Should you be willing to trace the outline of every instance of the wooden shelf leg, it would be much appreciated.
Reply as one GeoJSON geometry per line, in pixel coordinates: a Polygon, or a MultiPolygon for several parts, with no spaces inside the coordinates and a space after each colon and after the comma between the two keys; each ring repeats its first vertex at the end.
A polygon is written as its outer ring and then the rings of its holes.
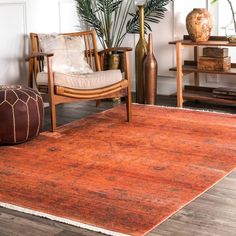
{"type": "Polygon", "coordinates": [[[199,73],[195,72],[194,75],[194,85],[199,87],[200,86],[199,73]]]}
{"type": "MultiPolygon", "coordinates": [[[[199,87],[200,85],[199,73],[197,72],[195,72],[194,75],[194,85],[199,87]]],[[[199,48],[200,47],[196,46],[194,48],[194,61],[198,62],[199,56],[199,48]]]]}
{"type": "Polygon", "coordinates": [[[182,46],[181,42],[177,42],[176,45],[176,56],[177,72],[176,76],[177,84],[177,106],[180,108],[184,107],[183,106],[183,87],[182,89],[183,84],[183,80],[182,65],[182,46]]]}

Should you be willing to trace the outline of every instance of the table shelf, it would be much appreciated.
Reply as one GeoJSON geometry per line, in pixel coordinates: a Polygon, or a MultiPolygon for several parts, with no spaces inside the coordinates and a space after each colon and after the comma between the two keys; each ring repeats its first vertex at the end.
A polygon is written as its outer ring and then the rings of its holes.
{"type": "Polygon", "coordinates": [[[168,43],[175,46],[176,52],[176,67],[170,68],[169,71],[176,71],[177,97],[177,103],[178,107],[183,107],[183,100],[196,100],[223,104],[236,105],[236,100],[228,98],[222,98],[214,97],[212,92],[214,88],[199,87],[200,82],[199,78],[199,74],[203,73],[210,74],[228,75],[232,75],[232,79],[236,79],[236,64],[231,62],[231,69],[229,70],[215,71],[217,70],[199,70],[197,64],[199,57],[199,47],[205,46],[210,47],[236,47],[236,43],[230,43],[226,37],[216,36],[211,36],[209,40],[205,42],[199,42],[197,43],[190,40],[189,36],[184,36],[183,40],[178,40],[168,43]],[[183,55],[182,54],[182,49],[192,47],[194,50],[194,60],[190,61],[182,60],[183,55]],[[185,90],[183,92],[183,75],[193,73],[194,73],[194,86],[185,86],[185,90]]]}
{"type": "Polygon", "coordinates": [[[189,86],[185,86],[183,92],[183,99],[185,100],[189,100],[196,101],[194,100],[200,101],[204,101],[212,103],[224,104],[231,105],[236,105],[236,100],[226,99],[219,98],[213,97],[213,93],[214,88],[208,87],[203,87],[189,86]]]}
{"type": "Polygon", "coordinates": [[[228,37],[222,36],[211,36],[208,41],[204,42],[193,42],[188,35],[184,35],[183,40],[178,40],[170,42],[168,43],[170,44],[174,44],[174,45],[179,42],[181,42],[182,45],[191,46],[215,46],[232,47],[236,47],[236,43],[234,42],[229,42],[227,38],[228,37]]]}
{"type": "MultiPolygon", "coordinates": [[[[187,65],[183,65],[182,68],[183,73],[200,73],[217,74],[234,75],[236,75],[236,68],[231,68],[230,70],[224,71],[214,71],[200,70],[196,67],[198,66],[187,65]]],[[[168,69],[171,71],[177,71],[177,67],[175,67],[168,69]]]]}

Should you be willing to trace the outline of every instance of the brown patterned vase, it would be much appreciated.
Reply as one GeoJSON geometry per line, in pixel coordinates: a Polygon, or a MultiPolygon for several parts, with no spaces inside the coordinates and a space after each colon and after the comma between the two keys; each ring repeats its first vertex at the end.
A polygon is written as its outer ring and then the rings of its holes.
{"type": "Polygon", "coordinates": [[[44,115],[42,98],[38,92],[30,88],[19,86],[0,86],[0,144],[15,144],[24,142],[34,137],[38,136],[42,128],[43,122],[43,115],[44,115]]]}
{"type": "Polygon", "coordinates": [[[188,33],[193,42],[201,42],[208,41],[209,37],[210,37],[211,31],[213,27],[213,22],[211,14],[204,8],[194,8],[187,16],[186,21],[186,25],[188,33]]]}

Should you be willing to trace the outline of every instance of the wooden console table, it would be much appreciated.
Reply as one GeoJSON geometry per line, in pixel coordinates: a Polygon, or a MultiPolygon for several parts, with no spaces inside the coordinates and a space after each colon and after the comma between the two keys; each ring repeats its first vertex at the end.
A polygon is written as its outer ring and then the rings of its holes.
{"type": "Polygon", "coordinates": [[[216,36],[211,36],[209,40],[210,41],[197,43],[190,40],[189,36],[184,36],[184,39],[171,42],[168,44],[175,45],[176,51],[176,67],[170,69],[170,71],[176,71],[177,91],[177,106],[181,108],[183,107],[183,99],[192,100],[202,100],[210,102],[214,102],[226,104],[236,104],[236,100],[232,100],[226,99],[216,98],[211,95],[213,88],[209,88],[203,87],[201,91],[195,88],[199,87],[199,74],[202,73],[221,74],[232,75],[236,76],[236,63],[231,63],[231,69],[226,71],[205,71],[197,69],[197,63],[199,55],[199,47],[203,46],[212,47],[222,46],[225,47],[236,47],[236,43],[229,43],[226,37],[216,36]],[[186,93],[183,93],[183,74],[189,74],[194,73],[194,86],[189,86],[189,91],[186,91],[186,93]],[[192,47],[194,50],[194,61],[186,61],[182,62],[182,49],[187,47],[192,47]]]}

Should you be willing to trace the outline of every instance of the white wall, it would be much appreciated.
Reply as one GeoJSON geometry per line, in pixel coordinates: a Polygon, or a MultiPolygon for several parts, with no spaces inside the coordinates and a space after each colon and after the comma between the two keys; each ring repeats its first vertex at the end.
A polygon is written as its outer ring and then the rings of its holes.
{"type": "Polygon", "coordinates": [[[23,77],[25,77],[25,64],[23,60],[25,53],[26,48],[24,35],[25,35],[27,31],[26,16],[26,6],[25,2],[20,1],[16,2],[8,1],[0,1],[0,27],[1,31],[0,44],[0,83],[3,84],[13,83],[23,77]]]}
{"type": "MultiPolygon", "coordinates": [[[[24,59],[28,52],[28,42],[27,40],[29,32],[43,32],[47,33],[54,32],[70,32],[83,29],[83,25],[79,24],[77,17],[74,0],[0,0],[0,27],[1,31],[0,44],[0,84],[8,84],[25,83],[27,71],[24,59]]],[[[186,33],[185,22],[186,15],[195,7],[205,7],[209,4],[207,0],[190,0],[183,2],[183,0],[176,0],[168,6],[168,11],[164,19],[158,24],[153,25],[154,50],[158,63],[159,74],[158,79],[158,94],[169,94],[176,91],[176,87],[175,78],[173,73],[168,71],[175,63],[175,58],[174,47],[168,44],[169,41],[180,38],[186,33]]],[[[138,39],[138,35],[128,35],[125,41],[124,45],[134,48],[138,39]]],[[[133,91],[135,87],[134,64],[134,49],[131,54],[132,82],[133,91]]],[[[204,77],[204,83],[218,82],[216,78],[211,79],[204,77]]],[[[186,52],[186,57],[190,57],[192,53],[186,52]]]]}
{"type": "Polygon", "coordinates": [[[0,44],[0,84],[27,84],[27,65],[24,60],[28,53],[28,34],[31,32],[43,32],[47,33],[54,32],[66,32],[77,31],[81,29],[81,25],[78,24],[75,8],[74,0],[0,0],[0,27],[1,31],[0,44]]]}

